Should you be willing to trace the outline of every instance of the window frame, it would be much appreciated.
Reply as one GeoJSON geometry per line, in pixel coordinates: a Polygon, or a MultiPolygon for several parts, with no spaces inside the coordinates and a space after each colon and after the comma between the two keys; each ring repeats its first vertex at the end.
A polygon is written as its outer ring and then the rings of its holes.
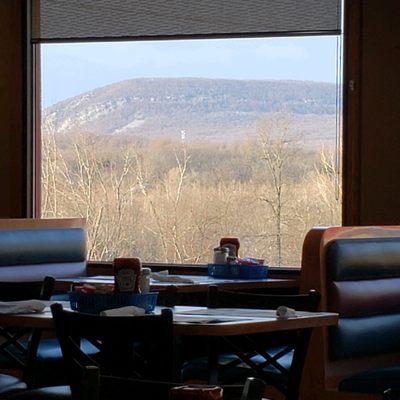
{"type": "MultiPolygon", "coordinates": [[[[357,14],[357,4],[360,0],[343,0],[343,11],[345,23],[343,29],[343,49],[342,53],[344,57],[343,70],[343,88],[342,92],[343,122],[342,136],[343,166],[341,170],[342,192],[342,225],[348,225],[358,220],[359,208],[359,189],[352,183],[360,181],[354,179],[358,178],[357,157],[358,136],[347,133],[357,125],[356,114],[357,116],[358,105],[357,101],[350,102],[346,83],[350,71],[357,74],[359,59],[353,60],[349,55],[359,50],[357,41],[353,38],[360,27],[356,23],[360,21],[360,15],[357,14]],[[345,35],[346,27],[350,27],[349,34],[345,35]]],[[[28,132],[28,163],[27,198],[28,210],[27,215],[36,218],[41,218],[41,83],[40,44],[32,42],[30,33],[26,51],[27,57],[26,63],[28,80],[30,84],[30,97],[28,92],[27,99],[31,99],[26,106],[27,126],[32,128],[28,132]]],[[[193,37],[181,36],[155,37],[150,40],[216,39],[239,38],[261,38],[267,36],[261,33],[236,35],[225,34],[193,35],[193,37]]],[[[183,267],[188,269],[197,267],[201,270],[205,269],[206,264],[189,264],[153,263],[149,262],[144,264],[156,268],[160,267],[173,268],[183,267]]],[[[27,11],[27,36],[31,29],[32,17],[34,25],[37,21],[38,12],[33,9],[39,6],[39,1],[33,0],[26,0],[33,5],[27,11]]],[[[298,273],[300,266],[281,266],[271,268],[273,271],[286,274],[298,273]]],[[[131,41],[131,38],[122,38],[108,40],[88,38],[79,42],[131,41]]],[[[89,260],[94,265],[103,265],[103,261],[89,260]]],[[[72,42],[67,40],[56,40],[51,43],[67,43],[72,42]]],[[[288,33],[276,35],[280,37],[292,35],[288,33]]],[[[138,40],[149,40],[148,38],[138,38],[138,40]]]]}

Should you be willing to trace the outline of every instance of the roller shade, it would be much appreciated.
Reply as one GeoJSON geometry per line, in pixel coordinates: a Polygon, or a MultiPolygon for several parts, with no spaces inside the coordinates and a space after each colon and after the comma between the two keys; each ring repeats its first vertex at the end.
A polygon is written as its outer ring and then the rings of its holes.
{"type": "Polygon", "coordinates": [[[336,0],[33,0],[35,8],[32,37],[35,42],[58,41],[109,40],[134,39],[152,39],[174,37],[233,36],[245,36],[262,35],[266,36],[307,35],[320,35],[339,34],[341,30],[341,0],[336,0]]]}

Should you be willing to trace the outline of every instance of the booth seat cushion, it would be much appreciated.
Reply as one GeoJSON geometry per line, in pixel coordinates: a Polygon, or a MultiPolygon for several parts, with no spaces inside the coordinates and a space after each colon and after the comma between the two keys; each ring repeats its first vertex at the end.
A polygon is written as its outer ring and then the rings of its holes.
{"type": "Polygon", "coordinates": [[[371,356],[400,351],[400,341],[397,339],[400,333],[400,294],[398,289],[400,284],[400,238],[383,238],[336,239],[327,245],[325,254],[327,281],[327,296],[328,310],[339,313],[340,317],[338,325],[329,329],[329,338],[330,358],[334,360],[366,356],[371,356]]]}
{"type": "Polygon", "coordinates": [[[41,229],[18,229],[0,230],[0,281],[33,281],[44,278],[44,276],[63,277],[80,275],[85,274],[86,264],[86,233],[84,229],[80,228],[61,228],[57,229],[49,228],[43,228],[41,229]]]}
{"type": "Polygon", "coordinates": [[[328,244],[326,253],[327,275],[328,281],[352,281],[378,279],[387,279],[400,277],[400,268],[399,264],[400,256],[400,238],[365,238],[361,239],[338,239],[328,244]]]}
{"type": "MultiPolygon", "coordinates": [[[[57,339],[45,339],[41,341],[39,346],[38,353],[39,361],[40,359],[46,362],[53,362],[51,361],[58,362],[62,360],[62,354],[61,349],[57,339]]],[[[85,353],[90,356],[95,356],[100,351],[87,340],[82,340],[81,347],[85,353]]]]}
{"type": "MultiPolygon", "coordinates": [[[[57,339],[45,339],[40,342],[38,350],[38,355],[36,367],[34,372],[35,384],[39,386],[62,385],[68,382],[63,365],[62,353],[57,339]]],[[[96,356],[100,351],[87,340],[81,340],[81,347],[85,353],[92,357],[96,358],[96,356]]]]}
{"type": "Polygon", "coordinates": [[[383,393],[387,388],[400,389],[400,366],[395,366],[393,367],[389,367],[370,370],[354,375],[342,381],[339,386],[339,390],[344,391],[364,393],[383,393]]]}
{"type": "Polygon", "coordinates": [[[389,314],[359,318],[340,318],[338,326],[330,330],[330,353],[331,359],[341,359],[388,353],[395,351],[400,351],[400,342],[399,338],[400,332],[400,314],[389,314]]]}
{"type": "MultiPolygon", "coordinates": [[[[219,356],[219,365],[222,367],[218,369],[219,377],[219,381],[230,384],[228,383],[243,381],[254,373],[250,368],[243,363],[233,367],[224,368],[224,366],[233,361],[239,360],[237,356],[233,354],[223,354],[219,356]]],[[[182,371],[182,381],[207,381],[209,376],[208,357],[202,357],[186,362],[184,365],[182,371]]],[[[279,362],[284,368],[289,369],[292,362],[293,352],[291,352],[280,358],[279,362]]],[[[268,366],[264,370],[265,374],[272,373],[277,380],[280,372],[272,366],[268,366]]],[[[267,349],[268,353],[272,356],[276,354],[284,348],[281,347],[267,349]]],[[[258,355],[250,359],[256,363],[261,363],[266,360],[262,357],[258,355]]]]}
{"type": "Polygon", "coordinates": [[[13,376],[2,374],[0,374],[0,396],[3,396],[2,397],[7,393],[8,393],[25,390],[27,388],[26,384],[19,379],[13,376]]]}
{"type": "Polygon", "coordinates": [[[70,388],[69,386],[55,386],[53,387],[45,387],[36,389],[28,390],[10,395],[5,398],[8,400],[69,400],[72,398],[70,388]]]}

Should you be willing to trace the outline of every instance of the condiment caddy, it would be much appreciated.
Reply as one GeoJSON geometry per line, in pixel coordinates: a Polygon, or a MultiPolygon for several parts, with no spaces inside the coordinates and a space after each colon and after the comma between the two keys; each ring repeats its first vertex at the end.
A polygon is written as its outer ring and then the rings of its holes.
{"type": "Polygon", "coordinates": [[[214,248],[213,263],[208,264],[208,275],[215,278],[228,279],[266,279],[268,274],[268,266],[264,265],[264,260],[257,259],[249,257],[240,258],[239,255],[240,242],[238,238],[221,238],[219,247],[214,248]]]}
{"type": "Polygon", "coordinates": [[[151,272],[149,268],[142,268],[141,262],[139,258],[116,258],[113,263],[114,269],[114,284],[87,284],[79,286],[75,286],[69,294],[71,306],[72,309],[83,313],[98,314],[106,310],[129,306],[135,306],[144,309],[146,313],[152,312],[156,305],[158,292],[150,292],[150,276],[151,272]]]}

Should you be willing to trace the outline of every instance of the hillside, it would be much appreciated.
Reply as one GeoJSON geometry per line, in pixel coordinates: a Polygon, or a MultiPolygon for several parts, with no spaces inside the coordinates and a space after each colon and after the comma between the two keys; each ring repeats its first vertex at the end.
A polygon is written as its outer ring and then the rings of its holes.
{"type": "Polygon", "coordinates": [[[61,133],[66,133],[82,130],[105,134],[130,134],[150,136],[178,136],[184,130],[188,138],[205,137],[223,139],[254,132],[254,125],[263,115],[283,109],[291,112],[296,120],[297,134],[313,142],[330,141],[334,135],[335,117],[335,84],[301,81],[262,81],[189,78],[149,79],[139,78],[120,82],[96,89],[53,105],[43,111],[43,132],[55,131],[61,133]]]}

